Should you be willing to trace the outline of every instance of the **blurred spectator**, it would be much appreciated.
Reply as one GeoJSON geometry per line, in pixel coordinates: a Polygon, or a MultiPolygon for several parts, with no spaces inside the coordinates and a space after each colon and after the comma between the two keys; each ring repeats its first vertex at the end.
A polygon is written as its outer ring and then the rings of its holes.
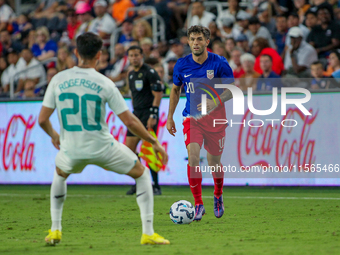
{"type": "Polygon", "coordinates": [[[210,22],[214,20],[216,17],[214,14],[207,11],[205,11],[205,7],[204,6],[203,1],[197,1],[192,3],[192,8],[191,15],[192,15],[189,25],[188,23],[188,28],[195,25],[201,25],[205,27],[208,27],[210,22]]]}
{"type": "Polygon", "coordinates": [[[211,34],[210,35],[210,41],[208,47],[210,49],[212,49],[212,46],[215,41],[222,41],[220,36],[219,35],[220,33],[218,29],[217,25],[215,21],[211,21],[209,24],[208,28],[209,28],[211,34]]]}
{"type": "Polygon", "coordinates": [[[222,56],[226,58],[227,58],[227,54],[223,43],[219,41],[215,41],[213,44],[212,50],[213,52],[214,53],[220,56],[222,56]]]}
{"type": "Polygon", "coordinates": [[[285,55],[284,63],[284,67],[287,73],[287,74],[302,78],[305,77],[310,77],[310,73],[309,69],[310,65],[318,59],[316,50],[309,44],[303,40],[303,33],[299,27],[294,27],[289,30],[288,35],[291,41],[291,44],[285,55]]]}
{"type": "Polygon", "coordinates": [[[28,48],[24,48],[21,53],[22,57],[19,60],[17,64],[17,69],[18,73],[20,70],[19,80],[16,92],[18,92],[24,89],[24,81],[27,79],[31,79],[37,84],[46,80],[46,72],[43,66],[38,60],[34,58],[32,51],[28,48]]]}
{"type": "Polygon", "coordinates": [[[111,72],[113,65],[109,63],[109,57],[110,59],[109,53],[107,49],[102,49],[102,53],[100,57],[97,65],[96,68],[97,71],[106,76],[109,76],[111,72]]]}
{"type": "Polygon", "coordinates": [[[35,94],[35,86],[36,84],[34,80],[32,79],[26,79],[24,82],[24,90],[22,94],[18,96],[20,97],[18,98],[24,98],[22,99],[30,98],[34,98],[38,95],[35,94]]]}
{"type": "Polygon", "coordinates": [[[282,72],[284,68],[283,61],[281,57],[277,52],[277,51],[270,47],[267,40],[263,38],[259,37],[261,38],[257,38],[253,41],[252,48],[252,54],[256,57],[255,64],[254,68],[257,73],[262,74],[262,71],[260,67],[260,56],[265,54],[270,55],[272,59],[274,64],[273,69],[273,71],[279,75],[281,75],[282,72]]]}
{"type": "Polygon", "coordinates": [[[227,38],[225,41],[225,48],[227,56],[227,60],[230,60],[231,56],[231,53],[236,46],[236,43],[234,39],[232,38],[227,38]]]}
{"type": "Polygon", "coordinates": [[[88,30],[88,32],[92,32],[98,35],[102,38],[103,42],[103,45],[107,47],[108,46],[110,45],[110,38],[111,34],[115,31],[116,27],[116,24],[114,20],[107,12],[107,2],[104,0],[97,0],[94,4],[94,10],[96,17],[89,25],[88,30]]]}
{"type": "Polygon", "coordinates": [[[137,21],[133,28],[132,32],[132,36],[134,39],[135,40],[139,41],[143,39],[145,37],[152,38],[152,30],[151,25],[145,20],[141,19],[137,21]]]}
{"type": "Polygon", "coordinates": [[[66,47],[65,47],[58,49],[57,57],[57,61],[56,68],[58,72],[74,67],[76,64],[70,53],[66,47]]]}
{"type": "Polygon", "coordinates": [[[280,76],[278,75],[274,72],[272,70],[273,61],[271,56],[266,54],[260,56],[260,66],[262,71],[262,75],[259,78],[257,82],[257,91],[271,91],[273,87],[278,87],[276,88],[281,89],[282,85],[280,76]]]}
{"type": "Polygon", "coordinates": [[[172,86],[173,82],[173,73],[174,67],[178,59],[176,57],[172,57],[174,58],[171,58],[167,61],[166,70],[165,69],[166,74],[165,74],[166,76],[165,81],[172,86]]]}
{"type": "Polygon", "coordinates": [[[303,23],[305,19],[305,15],[307,11],[308,11],[311,6],[308,2],[308,0],[293,0],[295,7],[298,11],[297,12],[299,16],[299,22],[302,23],[303,23]]]}
{"type": "Polygon", "coordinates": [[[237,0],[228,0],[228,9],[225,10],[220,13],[219,14],[217,20],[220,21],[223,17],[228,16],[230,15],[234,17],[235,21],[237,19],[237,15],[248,15],[246,12],[241,9],[239,3],[241,1],[237,0]]]}
{"type": "Polygon", "coordinates": [[[151,56],[147,58],[145,58],[144,63],[148,65],[152,68],[154,68],[155,65],[160,63],[156,57],[151,56]]]}
{"type": "Polygon", "coordinates": [[[76,4],[75,9],[77,11],[75,11],[78,16],[78,20],[79,20],[81,24],[76,31],[74,39],[75,39],[80,35],[84,33],[89,31],[89,27],[92,21],[93,21],[93,17],[91,13],[91,8],[89,4],[81,1],[76,4]]]}
{"type": "Polygon", "coordinates": [[[12,38],[14,38],[17,40],[21,40],[26,37],[27,37],[29,30],[32,29],[32,24],[28,21],[28,17],[22,14],[21,13],[17,19],[13,21],[12,26],[13,29],[12,34],[12,38]]]}
{"type": "Polygon", "coordinates": [[[220,25],[219,27],[222,39],[231,38],[237,38],[237,36],[241,33],[239,29],[235,27],[234,26],[235,20],[234,16],[230,15],[226,16],[225,16],[220,19],[220,25]]]}
{"type": "Polygon", "coordinates": [[[305,24],[307,28],[308,28],[310,32],[312,28],[317,25],[318,19],[317,21],[317,16],[315,12],[308,11],[306,14],[305,19],[305,24]]]}
{"type": "Polygon", "coordinates": [[[243,53],[241,49],[236,47],[232,50],[231,55],[231,60],[229,64],[233,71],[234,78],[240,78],[245,72],[243,69],[240,58],[243,53]]]}
{"type": "Polygon", "coordinates": [[[164,88],[163,93],[166,95],[170,95],[171,90],[171,86],[166,82],[165,83],[164,77],[165,73],[163,65],[159,64],[157,64],[153,67],[158,74],[161,79],[161,83],[164,88]]]}
{"type": "Polygon", "coordinates": [[[81,21],[77,19],[77,17],[76,13],[74,9],[68,9],[66,13],[67,21],[67,27],[68,37],[72,40],[75,36],[76,32],[81,24],[81,21]]]}
{"type": "Polygon", "coordinates": [[[57,10],[59,5],[59,1],[57,0],[44,0],[40,2],[40,4],[36,10],[30,14],[30,17],[38,21],[39,22],[38,20],[44,18],[51,18],[53,15],[57,10]]]}
{"type": "Polygon", "coordinates": [[[126,16],[127,9],[128,9],[135,6],[131,0],[110,0],[111,7],[112,11],[112,16],[116,21],[118,26],[124,21],[127,15],[126,16]]]}
{"type": "Polygon", "coordinates": [[[52,40],[50,40],[48,29],[45,27],[41,27],[37,29],[36,33],[37,37],[36,38],[36,42],[32,47],[32,51],[35,57],[40,61],[48,59],[55,56],[58,48],[56,43],[52,40]]]}
{"type": "Polygon", "coordinates": [[[236,46],[242,49],[244,53],[245,52],[249,52],[250,50],[249,46],[248,39],[245,34],[240,34],[236,39],[236,46]]]}
{"type": "Polygon", "coordinates": [[[0,31],[4,29],[6,29],[7,30],[12,18],[16,17],[12,9],[9,5],[6,4],[5,0],[0,0],[0,31]]]}
{"type": "MultiPolygon", "coordinates": [[[[289,14],[287,21],[288,28],[290,29],[293,27],[299,27],[301,30],[303,35],[303,39],[306,40],[310,32],[308,28],[301,23],[300,23],[298,14],[294,12],[289,14]]],[[[286,45],[289,46],[290,44],[290,39],[288,36],[286,39],[286,45]]],[[[288,31],[289,33],[289,30],[288,31]]]]}
{"type": "Polygon", "coordinates": [[[323,73],[324,75],[329,77],[330,76],[336,71],[340,69],[340,54],[339,50],[333,50],[330,54],[328,60],[329,63],[327,67],[327,70],[323,73]]]}
{"type": "Polygon", "coordinates": [[[243,11],[242,12],[238,12],[236,16],[237,26],[238,29],[243,33],[245,33],[248,29],[249,24],[249,20],[251,17],[252,16],[248,13],[243,11]]]}
{"type": "Polygon", "coordinates": [[[127,56],[125,54],[124,44],[116,44],[115,47],[115,55],[111,62],[112,64],[113,62],[113,67],[108,77],[115,83],[117,87],[124,87],[126,84],[125,79],[126,81],[128,66],[129,68],[130,63],[127,56]]]}
{"type": "Polygon", "coordinates": [[[170,47],[170,51],[165,60],[166,61],[171,58],[177,58],[175,59],[181,58],[185,56],[184,49],[184,45],[177,39],[173,39],[169,41],[170,47]]]}
{"type": "Polygon", "coordinates": [[[319,57],[326,57],[329,55],[330,51],[336,48],[340,45],[340,26],[336,22],[331,20],[331,16],[329,11],[326,7],[318,8],[317,17],[321,24],[313,27],[307,39],[307,43],[308,42],[315,48],[317,52],[319,57]]]}
{"type": "Polygon", "coordinates": [[[119,34],[118,43],[121,43],[125,45],[129,45],[129,43],[133,40],[132,36],[133,24],[133,20],[129,18],[127,18],[127,19],[123,21],[121,28],[122,28],[121,32],[119,34]]]}
{"type": "Polygon", "coordinates": [[[313,77],[310,88],[313,89],[328,89],[330,84],[329,79],[323,75],[323,65],[320,61],[316,61],[311,64],[311,76],[313,77]]]}
{"type": "Polygon", "coordinates": [[[249,41],[249,45],[251,46],[254,40],[261,37],[267,39],[269,43],[270,47],[275,49],[276,46],[267,28],[266,28],[262,26],[261,25],[257,17],[251,17],[249,20],[249,29],[246,33],[246,37],[247,36],[249,41]]]}
{"type": "Polygon", "coordinates": [[[248,86],[249,87],[253,88],[253,92],[255,89],[256,91],[257,81],[260,76],[260,74],[254,71],[254,68],[255,58],[252,54],[248,53],[244,53],[241,57],[240,59],[241,61],[242,67],[245,72],[244,74],[240,76],[240,84],[239,86],[241,90],[246,91],[247,91],[248,86]]]}
{"type": "Polygon", "coordinates": [[[143,51],[144,59],[149,58],[152,52],[153,48],[152,40],[151,39],[146,37],[147,38],[143,38],[140,42],[140,47],[141,47],[143,51]]]}
{"type": "Polygon", "coordinates": [[[277,51],[279,55],[283,54],[285,47],[286,44],[285,43],[288,30],[287,21],[287,20],[286,16],[282,15],[280,15],[276,17],[276,33],[274,39],[276,46],[276,51],[277,51]]]}
{"type": "Polygon", "coordinates": [[[5,56],[8,54],[8,49],[15,50],[13,51],[19,52],[21,51],[23,47],[19,42],[15,41],[12,40],[10,34],[8,30],[4,30],[0,31],[0,41],[2,45],[2,55],[5,56]]]}
{"type": "Polygon", "coordinates": [[[272,16],[273,10],[272,11],[272,6],[270,3],[270,1],[261,1],[257,8],[257,15],[262,26],[266,27],[272,36],[276,35],[275,34],[276,27],[275,24],[275,20],[272,16]]]}
{"type": "Polygon", "coordinates": [[[1,78],[3,73],[6,69],[8,66],[8,65],[7,61],[5,57],[0,57],[0,90],[1,92],[3,88],[2,83],[3,85],[1,78]]]}
{"type": "Polygon", "coordinates": [[[10,88],[10,82],[12,78],[15,78],[15,83],[18,79],[19,78],[15,75],[21,70],[18,70],[18,62],[19,58],[18,51],[17,53],[14,49],[10,48],[7,52],[7,58],[8,66],[3,72],[1,78],[2,87],[4,92],[9,92],[10,88]]]}
{"type": "Polygon", "coordinates": [[[325,8],[329,11],[331,18],[331,20],[334,20],[334,16],[333,7],[327,0],[313,0],[313,4],[314,4],[309,10],[314,12],[317,13],[320,9],[325,8]]]}
{"type": "Polygon", "coordinates": [[[51,67],[47,69],[46,79],[46,84],[42,86],[35,89],[34,93],[39,97],[44,97],[45,93],[47,89],[48,85],[53,77],[58,73],[57,69],[55,67],[51,67]]]}
{"type": "Polygon", "coordinates": [[[27,42],[27,48],[30,48],[31,49],[36,42],[36,30],[30,30],[28,35],[27,42]]]}

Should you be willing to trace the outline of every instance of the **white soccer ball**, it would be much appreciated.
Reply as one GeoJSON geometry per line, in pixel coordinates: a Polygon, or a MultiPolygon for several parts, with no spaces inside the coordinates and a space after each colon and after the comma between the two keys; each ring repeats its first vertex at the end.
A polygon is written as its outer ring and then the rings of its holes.
{"type": "Polygon", "coordinates": [[[171,206],[170,211],[170,219],[176,224],[187,224],[191,223],[194,219],[195,215],[195,207],[188,201],[185,200],[181,200],[176,202],[171,206]]]}

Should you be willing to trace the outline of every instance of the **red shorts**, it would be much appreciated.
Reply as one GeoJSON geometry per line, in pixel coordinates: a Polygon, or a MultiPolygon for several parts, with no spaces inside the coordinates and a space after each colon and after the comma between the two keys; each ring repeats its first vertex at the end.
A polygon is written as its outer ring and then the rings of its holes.
{"type": "Polygon", "coordinates": [[[191,118],[186,118],[183,122],[183,130],[185,145],[187,146],[191,143],[198,143],[201,148],[204,140],[204,147],[211,155],[218,156],[223,153],[225,138],[225,129],[220,130],[217,132],[212,132],[212,130],[208,130],[201,125],[195,120],[191,118]]]}

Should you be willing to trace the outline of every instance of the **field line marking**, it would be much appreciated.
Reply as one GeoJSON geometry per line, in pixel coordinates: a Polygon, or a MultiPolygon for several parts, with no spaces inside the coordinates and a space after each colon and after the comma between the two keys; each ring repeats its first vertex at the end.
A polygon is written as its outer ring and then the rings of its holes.
{"type": "MultiPolygon", "coordinates": [[[[266,197],[260,196],[227,196],[223,195],[224,199],[268,199],[289,200],[340,200],[340,198],[334,197],[276,197],[270,196],[266,197]]],[[[49,195],[33,194],[27,194],[7,193],[0,193],[0,197],[49,197],[49,195]]],[[[113,195],[115,194],[107,195],[99,195],[77,194],[67,194],[67,197],[129,197],[129,196],[123,195],[113,195]]],[[[178,196],[162,195],[160,196],[155,197],[158,198],[176,198],[180,199],[180,197],[193,197],[190,195],[178,196]]],[[[213,196],[202,196],[202,198],[213,199],[213,196]]],[[[136,196],[130,196],[132,197],[134,198],[136,196]]]]}

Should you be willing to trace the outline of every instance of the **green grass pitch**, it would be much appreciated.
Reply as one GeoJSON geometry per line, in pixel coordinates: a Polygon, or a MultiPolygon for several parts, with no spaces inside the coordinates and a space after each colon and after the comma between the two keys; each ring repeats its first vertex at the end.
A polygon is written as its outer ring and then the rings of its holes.
{"type": "Polygon", "coordinates": [[[220,219],[215,219],[213,211],[213,187],[204,187],[203,191],[206,213],[201,222],[194,222],[188,225],[176,225],[171,222],[168,214],[171,203],[181,199],[193,201],[189,187],[163,187],[163,195],[155,197],[155,214],[154,225],[155,231],[171,241],[169,246],[140,246],[141,228],[140,218],[135,196],[125,196],[128,186],[68,186],[68,196],[64,205],[63,224],[63,238],[61,243],[54,247],[46,246],[44,242],[45,233],[50,227],[49,200],[49,186],[0,186],[0,254],[35,254],[155,254],[210,254],[246,254],[340,254],[340,200],[338,188],[266,187],[224,187],[225,215],[220,219]]]}

